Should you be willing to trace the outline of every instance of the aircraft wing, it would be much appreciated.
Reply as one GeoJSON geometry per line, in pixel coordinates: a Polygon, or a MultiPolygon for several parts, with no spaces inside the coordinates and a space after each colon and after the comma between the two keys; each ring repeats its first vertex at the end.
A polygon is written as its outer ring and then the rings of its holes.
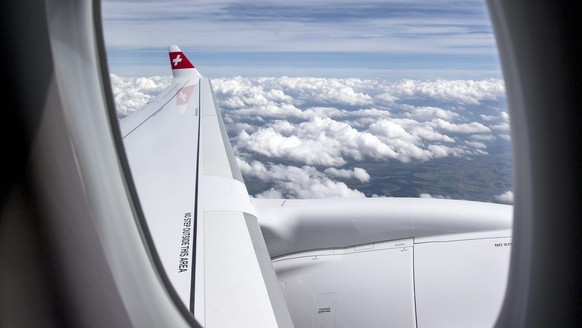
{"type": "Polygon", "coordinates": [[[293,326],[278,283],[247,191],[233,153],[220,115],[216,106],[210,81],[201,75],[177,46],[170,46],[169,53],[173,74],[172,84],[141,110],[122,120],[121,125],[124,144],[141,205],[158,254],[169,278],[182,300],[204,326],[224,327],[232,326],[234,317],[239,322],[254,322],[253,327],[293,326]],[[254,318],[261,318],[257,323],[254,318]]]}

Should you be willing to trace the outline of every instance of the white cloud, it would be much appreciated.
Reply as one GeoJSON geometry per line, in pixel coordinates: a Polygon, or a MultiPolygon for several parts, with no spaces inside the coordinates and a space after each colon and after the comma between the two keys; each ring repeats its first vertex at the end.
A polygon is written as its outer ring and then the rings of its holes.
{"type": "Polygon", "coordinates": [[[513,204],[514,199],[514,195],[512,191],[505,191],[505,192],[499,195],[495,195],[494,198],[497,201],[502,203],[513,204]]]}
{"type": "Polygon", "coordinates": [[[412,107],[411,111],[405,116],[409,117],[419,119],[429,120],[434,118],[438,118],[449,121],[453,120],[459,117],[459,114],[451,111],[435,107],[421,107],[407,106],[412,107]]]}
{"type": "Polygon", "coordinates": [[[461,156],[466,154],[470,154],[470,152],[469,151],[459,147],[450,147],[442,145],[435,144],[433,145],[429,145],[428,148],[431,152],[432,153],[434,158],[441,158],[451,156],[461,156]]]}
{"type": "Polygon", "coordinates": [[[508,122],[504,122],[504,123],[493,125],[492,124],[491,129],[499,130],[507,132],[509,132],[510,128],[510,126],[508,122]]]}
{"type": "Polygon", "coordinates": [[[118,117],[124,117],[143,107],[146,103],[150,101],[170,84],[171,78],[167,76],[141,77],[139,78],[126,78],[111,74],[110,76],[118,117]]]}
{"type": "Polygon", "coordinates": [[[463,104],[478,104],[483,101],[490,100],[496,100],[505,97],[505,88],[502,80],[494,79],[486,79],[484,80],[447,80],[425,81],[406,80],[392,84],[387,87],[388,93],[399,98],[416,99],[424,99],[428,98],[438,100],[463,104]]]}
{"type": "Polygon", "coordinates": [[[443,195],[438,194],[434,195],[432,195],[427,193],[423,193],[419,195],[419,198],[439,199],[449,199],[451,198],[443,195]]]}
{"type": "Polygon", "coordinates": [[[436,132],[432,127],[427,125],[413,127],[412,132],[413,134],[422,139],[429,141],[437,141],[451,143],[455,142],[455,139],[443,134],[436,132]]]}
{"type": "Polygon", "coordinates": [[[439,129],[444,130],[449,132],[465,134],[472,134],[490,132],[491,129],[478,122],[465,123],[457,124],[445,121],[439,118],[432,121],[431,125],[439,129]]]}
{"type": "Polygon", "coordinates": [[[352,170],[341,169],[337,169],[333,167],[324,170],[324,174],[325,173],[333,177],[348,179],[356,179],[362,183],[366,183],[370,181],[370,176],[365,169],[356,167],[352,170]]]}
{"type": "MultiPolygon", "coordinates": [[[[367,184],[371,179],[367,171],[354,166],[354,162],[395,160],[400,162],[423,161],[451,156],[464,157],[485,154],[489,143],[499,138],[507,137],[508,116],[492,107],[482,113],[472,113],[466,108],[480,102],[499,99],[504,96],[503,84],[500,80],[462,81],[418,81],[408,80],[393,82],[377,79],[297,78],[283,77],[247,78],[238,77],[230,79],[216,79],[212,81],[218,105],[221,109],[236,155],[244,159],[240,162],[243,175],[259,179],[269,186],[256,197],[362,197],[362,193],[334,179],[354,179],[367,184]],[[264,159],[265,165],[255,161],[256,156],[264,159]],[[498,124],[487,127],[491,121],[498,124]]],[[[111,78],[119,117],[126,116],[149,101],[171,81],[171,77],[123,78],[112,74],[111,78]]]]}
{"type": "MultiPolygon", "coordinates": [[[[310,166],[299,167],[276,164],[264,164],[257,161],[252,161],[249,163],[239,158],[238,161],[241,171],[245,176],[257,178],[263,181],[272,183],[274,186],[267,190],[254,196],[260,198],[343,198],[366,197],[362,192],[349,188],[345,183],[335,181],[315,168],[310,166]]],[[[361,171],[354,169],[353,173],[354,177],[364,175],[361,171]]]]}
{"type": "Polygon", "coordinates": [[[466,140],[465,143],[470,146],[477,149],[487,149],[487,145],[482,142],[472,141],[470,141],[466,140]]]}
{"type": "Polygon", "coordinates": [[[471,139],[485,141],[491,141],[496,140],[496,136],[492,135],[485,135],[479,134],[475,134],[470,136],[471,139]]]}
{"type": "Polygon", "coordinates": [[[251,79],[239,77],[228,79],[213,79],[214,90],[221,100],[221,107],[228,108],[236,108],[258,106],[263,106],[269,104],[286,104],[301,105],[307,101],[311,103],[328,104],[350,106],[365,106],[373,103],[372,97],[358,89],[366,80],[355,79],[320,78],[304,77],[288,77],[272,78],[266,77],[251,79]]]}
{"type": "Polygon", "coordinates": [[[280,87],[287,92],[297,92],[296,96],[301,99],[312,101],[317,103],[336,104],[341,104],[351,106],[362,106],[372,104],[372,98],[367,94],[356,89],[364,83],[361,79],[350,78],[346,79],[328,78],[318,78],[308,77],[304,78],[290,77],[282,77],[277,79],[263,79],[262,81],[267,83],[267,85],[280,87]]]}
{"type": "Polygon", "coordinates": [[[487,121],[493,121],[497,120],[497,117],[493,115],[489,115],[481,114],[480,116],[482,120],[487,121]]]}

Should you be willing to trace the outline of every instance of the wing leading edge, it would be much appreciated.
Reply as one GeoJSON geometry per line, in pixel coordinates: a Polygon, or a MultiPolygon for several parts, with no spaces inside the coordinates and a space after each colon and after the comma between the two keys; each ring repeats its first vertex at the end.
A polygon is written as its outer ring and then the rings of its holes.
{"type": "Polygon", "coordinates": [[[188,304],[190,297],[193,263],[195,202],[196,170],[198,159],[197,151],[199,135],[199,74],[191,70],[174,78],[171,85],[143,108],[120,122],[125,148],[138,194],[157,252],[169,278],[183,301],[188,304]]]}

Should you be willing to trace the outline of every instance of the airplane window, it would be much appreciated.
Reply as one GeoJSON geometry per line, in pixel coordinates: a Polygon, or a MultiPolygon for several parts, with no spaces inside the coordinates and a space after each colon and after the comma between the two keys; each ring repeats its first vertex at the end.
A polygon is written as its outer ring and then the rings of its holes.
{"type": "Polygon", "coordinates": [[[171,74],[166,52],[168,43],[177,43],[187,54],[203,75],[212,78],[216,97],[249,192],[253,197],[274,198],[386,197],[429,197],[512,203],[511,148],[505,93],[492,32],[484,2],[466,1],[461,5],[448,1],[426,2],[340,2],[333,5],[318,1],[293,5],[276,2],[268,5],[244,2],[211,2],[205,3],[104,1],[103,6],[104,26],[113,86],[120,119],[137,110],[170,84],[171,74]]]}
{"type": "Polygon", "coordinates": [[[511,144],[505,89],[493,33],[484,2],[474,0],[404,1],[263,1],[142,2],[105,0],[102,5],[104,30],[111,80],[126,151],[140,202],[162,264],[179,297],[202,325],[224,327],[258,317],[269,319],[264,326],[331,327],[380,326],[389,321],[395,326],[492,326],[502,305],[510,256],[513,198],[511,144]],[[216,309],[228,309],[228,317],[216,309]]]}

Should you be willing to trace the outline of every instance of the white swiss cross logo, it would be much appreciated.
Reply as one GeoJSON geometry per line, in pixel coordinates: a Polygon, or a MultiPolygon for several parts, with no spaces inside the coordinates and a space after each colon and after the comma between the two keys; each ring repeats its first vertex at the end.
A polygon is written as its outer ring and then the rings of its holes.
{"type": "Polygon", "coordinates": [[[174,66],[176,66],[184,59],[182,59],[180,54],[178,54],[172,61],[174,66]]]}

